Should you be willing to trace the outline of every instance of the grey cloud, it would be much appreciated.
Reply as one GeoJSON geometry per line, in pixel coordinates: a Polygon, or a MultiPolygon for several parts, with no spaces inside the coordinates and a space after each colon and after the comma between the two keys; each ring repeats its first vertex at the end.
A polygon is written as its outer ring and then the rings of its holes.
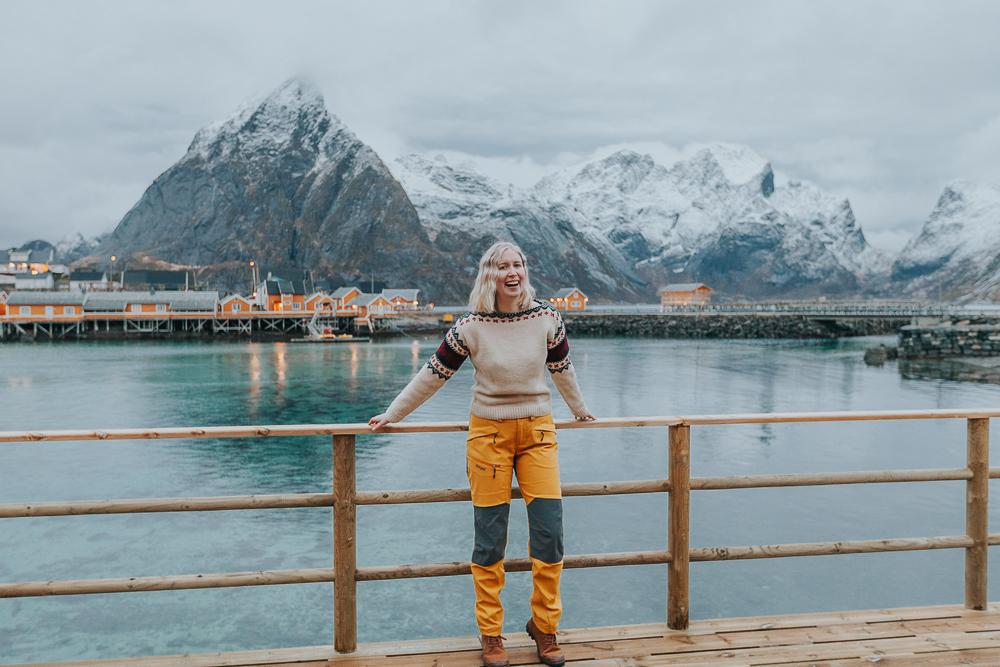
{"type": "Polygon", "coordinates": [[[231,112],[243,100],[267,91],[292,74],[307,74],[322,88],[330,108],[387,159],[410,150],[453,150],[492,158],[502,174],[520,161],[542,166],[618,143],[663,143],[673,146],[718,140],[749,144],[783,171],[855,197],[859,221],[877,242],[896,245],[903,229],[915,233],[944,183],[957,176],[997,178],[982,142],[993,142],[1000,91],[994,80],[1000,61],[994,33],[1000,14],[1000,3],[928,1],[706,2],[465,2],[175,1],[129,0],[40,2],[17,0],[0,3],[0,153],[0,247],[38,236],[56,239],[73,232],[96,233],[111,228],[153,178],[182,154],[198,128],[231,112]]]}

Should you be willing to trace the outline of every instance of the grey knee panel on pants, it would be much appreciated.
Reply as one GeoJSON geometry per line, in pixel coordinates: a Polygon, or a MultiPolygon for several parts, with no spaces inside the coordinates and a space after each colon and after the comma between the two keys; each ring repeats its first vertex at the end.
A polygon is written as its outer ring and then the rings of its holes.
{"type": "Polygon", "coordinates": [[[562,499],[535,498],[527,506],[529,525],[529,552],[531,557],[546,563],[559,563],[563,558],[562,499]]]}
{"type": "Polygon", "coordinates": [[[508,502],[500,505],[485,507],[474,506],[475,532],[475,540],[472,561],[475,565],[487,566],[495,564],[504,558],[507,536],[507,531],[510,506],[508,502]]]}

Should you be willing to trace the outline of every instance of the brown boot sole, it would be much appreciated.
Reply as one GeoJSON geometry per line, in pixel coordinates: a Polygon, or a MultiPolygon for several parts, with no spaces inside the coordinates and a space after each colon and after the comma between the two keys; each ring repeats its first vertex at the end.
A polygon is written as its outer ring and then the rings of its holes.
{"type": "MultiPolygon", "coordinates": [[[[563,667],[565,664],[565,656],[555,660],[543,657],[536,649],[536,653],[540,661],[544,664],[550,667],[563,667]]],[[[530,638],[537,643],[535,637],[531,631],[531,626],[530,621],[526,625],[525,629],[530,638]]]]}

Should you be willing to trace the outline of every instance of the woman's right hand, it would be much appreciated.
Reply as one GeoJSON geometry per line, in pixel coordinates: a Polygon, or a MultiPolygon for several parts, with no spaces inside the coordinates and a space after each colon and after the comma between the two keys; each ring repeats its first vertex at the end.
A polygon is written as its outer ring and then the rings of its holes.
{"type": "Polygon", "coordinates": [[[385,429],[383,428],[391,423],[390,422],[384,413],[375,416],[370,419],[368,423],[373,432],[379,432],[385,429]]]}

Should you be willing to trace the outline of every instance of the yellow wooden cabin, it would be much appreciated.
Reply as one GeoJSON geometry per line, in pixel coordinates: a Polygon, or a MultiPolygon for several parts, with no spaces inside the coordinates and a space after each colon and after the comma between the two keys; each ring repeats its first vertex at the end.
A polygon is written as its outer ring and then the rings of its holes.
{"type": "Polygon", "coordinates": [[[359,319],[366,319],[370,317],[394,317],[396,313],[391,303],[385,297],[380,294],[367,294],[363,293],[352,299],[352,305],[357,305],[356,316],[359,319]]]}
{"type": "Polygon", "coordinates": [[[682,283],[665,286],[658,291],[661,299],[661,310],[680,305],[707,305],[710,301],[713,290],[703,283],[682,283]]]}
{"type": "Polygon", "coordinates": [[[324,292],[316,292],[305,299],[305,308],[307,312],[311,312],[315,314],[326,315],[334,315],[336,312],[336,302],[331,295],[324,292]]]}
{"type": "Polygon", "coordinates": [[[352,286],[345,286],[337,289],[331,295],[334,301],[337,313],[348,315],[357,313],[357,304],[351,304],[355,299],[363,293],[359,288],[352,286]]]}
{"type": "Polygon", "coordinates": [[[230,294],[219,302],[219,312],[226,315],[231,314],[243,314],[251,312],[253,308],[253,304],[251,300],[238,294],[230,294]]]}
{"type": "Polygon", "coordinates": [[[0,317],[3,317],[6,313],[6,304],[8,295],[6,291],[0,289],[0,317]]]}
{"type": "Polygon", "coordinates": [[[15,291],[6,296],[6,300],[4,317],[8,320],[51,320],[80,319],[83,315],[84,296],[80,293],[60,292],[47,292],[15,291]]]}
{"type": "Polygon", "coordinates": [[[560,289],[554,296],[549,298],[550,303],[554,305],[557,310],[572,311],[584,311],[589,298],[580,290],[572,287],[560,289]]]}
{"type": "Polygon", "coordinates": [[[382,296],[388,300],[396,311],[400,311],[405,310],[409,311],[418,310],[419,306],[418,293],[419,289],[383,289],[382,296]]]}
{"type": "Polygon", "coordinates": [[[267,279],[260,284],[257,289],[257,303],[260,308],[267,311],[277,311],[297,313],[305,312],[306,308],[304,290],[293,282],[269,274],[267,279]]]}

